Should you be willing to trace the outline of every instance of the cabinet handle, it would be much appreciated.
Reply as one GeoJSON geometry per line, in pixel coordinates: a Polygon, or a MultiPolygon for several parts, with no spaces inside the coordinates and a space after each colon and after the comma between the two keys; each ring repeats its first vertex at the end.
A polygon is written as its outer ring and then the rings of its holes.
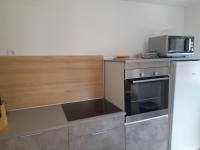
{"type": "Polygon", "coordinates": [[[103,131],[98,131],[94,133],[91,134],[93,135],[97,135],[109,132],[106,130],[101,130],[103,131]]]}
{"type": "Polygon", "coordinates": [[[25,138],[26,137],[39,135],[42,133],[40,132],[36,132],[38,133],[33,133],[20,136],[18,137],[21,138],[25,138]]]}

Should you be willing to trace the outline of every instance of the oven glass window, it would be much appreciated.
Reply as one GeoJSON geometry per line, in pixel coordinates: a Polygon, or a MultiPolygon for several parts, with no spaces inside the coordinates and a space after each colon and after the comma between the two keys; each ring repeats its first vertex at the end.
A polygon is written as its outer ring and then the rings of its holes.
{"type": "Polygon", "coordinates": [[[154,111],[168,108],[168,80],[154,81],[149,82],[145,82],[133,83],[133,80],[127,80],[125,84],[126,86],[125,94],[126,98],[125,97],[126,103],[125,101],[126,106],[126,110],[128,115],[131,115],[143,113],[154,111]]]}

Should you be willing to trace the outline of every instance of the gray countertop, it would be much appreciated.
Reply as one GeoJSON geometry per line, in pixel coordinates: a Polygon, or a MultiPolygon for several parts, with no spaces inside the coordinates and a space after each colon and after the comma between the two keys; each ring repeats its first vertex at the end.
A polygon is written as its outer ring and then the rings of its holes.
{"type": "Polygon", "coordinates": [[[3,139],[12,137],[21,136],[29,134],[38,132],[42,132],[46,130],[50,130],[56,128],[67,126],[67,120],[62,109],[61,105],[56,105],[54,106],[50,106],[34,108],[20,110],[12,111],[8,112],[8,127],[2,131],[0,131],[0,139],[3,139]]]}
{"type": "Polygon", "coordinates": [[[123,112],[118,112],[102,115],[81,119],[74,121],[69,121],[67,120],[61,105],[56,105],[52,106],[49,106],[34,108],[25,109],[21,110],[9,111],[8,114],[8,127],[2,131],[0,131],[0,140],[4,139],[13,138],[20,136],[24,136],[31,135],[37,133],[45,132],[46,131],[55,129],[74,125],[98,119],[102,119],[112,117],[125,115],[125,113],[123,112]]]}
{"type": "Polygon", "coordinates": [[[149,59],[139,58],[135,58],[124,60],[104,60],[110,62],[114,62],[129,63],[144,62],[160,61],[183,61],[196,60],[200,60],[200,57],[199,57],[191,56],[193,57],[188,57],[174,58],[157,58],[149,59]]]}

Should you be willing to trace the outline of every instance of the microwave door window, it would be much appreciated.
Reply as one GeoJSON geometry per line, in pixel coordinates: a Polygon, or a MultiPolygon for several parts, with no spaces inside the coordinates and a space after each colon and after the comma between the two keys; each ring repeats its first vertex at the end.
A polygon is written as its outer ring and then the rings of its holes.
{"type": "Polygon", "coordinates": [[[177,53],[184,52],[185,48],[185,39],[183,38],[172,38],[170,39],[169,40],[169,52],[173,53],[177,53]]]}

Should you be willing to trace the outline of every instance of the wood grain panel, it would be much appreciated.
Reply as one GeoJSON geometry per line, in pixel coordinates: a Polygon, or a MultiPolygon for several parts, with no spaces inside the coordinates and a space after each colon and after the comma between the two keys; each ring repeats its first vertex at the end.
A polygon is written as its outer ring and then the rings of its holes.
{"type": "Polygon", "coordinates": [[[7,100],[7,107],[9,110],[16,109],[46,105],[71,102],[76,101],[99,98],[103,97],[103,56],[38,56],[27,56],[5,57],[1,56],[0,59],[0,96],[7,100]]]}

